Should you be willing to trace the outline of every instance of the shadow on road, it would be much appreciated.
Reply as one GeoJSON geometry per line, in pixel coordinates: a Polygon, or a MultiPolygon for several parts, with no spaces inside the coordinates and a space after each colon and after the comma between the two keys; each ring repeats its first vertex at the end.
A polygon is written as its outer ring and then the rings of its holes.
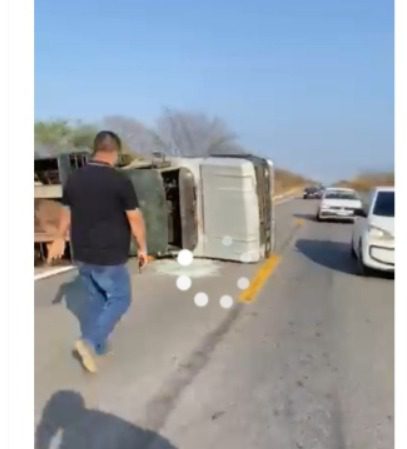
{"type": "Polygon", "coordinates": [[[92,304],[86,294],[79,275],[73,281],[67,282],[61,285],[52,303],[53,304],[60,304],[65,300],[66,307],[77,319],[79,323],[81,333],[92,313],[92,308],[97,306],[96,304],[92,304]]]}
{"type": "MultiPolygon", "coordinates": [[[[320,222],[325,223],[332,223],[348,225],[354,224],[352,219],[341,219],[337,218],[335,219],[325,219],[320,222]]],[[[316,215],[316,211],[314,214],[304,213],[298,213],[294,214],[294,217],[303,219],[314,222],[318,222],[316,215]]]]}
{"type": "Polygon", "coordinates": [[[298,218],[303,219],[314,222],[316,221],[316,214],[304,213],[296,213],[295,212],[294,217],[298,218]]]}
{"type": "Polygon", "coordinates": [[[340,242],[321,240],[301,239],[296,242],[296,248],[307,257],[316,263],[331,269],[349,274],[357,274],[357,267],[355,261],[352,259],[350,251],[350,244],[342,242],[340,242]]]}
{"type": "MultiPolygon", "coordinates": [[[[358,275],[358,271],[357,262],[352,257],[350,243],[333,241],[304,239],[299,239],[296,244],[296,248],[307,257],[314,262],[325,267],[348,274],[358,275]]],[[[394,279],[394,274],[379,271],[371,273],[376,277],[386,279],[394,279]]]]}
{"type": "Polygon", "coordinates": [[[41,420],[36,430],[35,441],[35,449],[63,448],[68,449],[176,449],[169,441],[152,431],[146,430],[113,415],[97,410],[87,409],[81,395],[72,391],[59,391],[53,395],[45,406],[41,420]]]}

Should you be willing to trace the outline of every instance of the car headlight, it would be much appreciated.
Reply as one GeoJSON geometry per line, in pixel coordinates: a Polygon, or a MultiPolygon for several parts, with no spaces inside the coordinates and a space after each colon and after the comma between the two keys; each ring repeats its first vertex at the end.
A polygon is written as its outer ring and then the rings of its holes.
{"type": "Polygon", "coordinates": [[[368,231],[369,235],[373,238],[384,240],[392,240],[395,238],[392,234],[385,230],[375,226],[369,226],[368,231]]]}

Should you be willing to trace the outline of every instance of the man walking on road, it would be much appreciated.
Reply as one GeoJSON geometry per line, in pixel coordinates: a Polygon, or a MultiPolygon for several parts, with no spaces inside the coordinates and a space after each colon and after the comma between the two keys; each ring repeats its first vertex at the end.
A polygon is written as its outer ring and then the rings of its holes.
{"type": "Polygon", "coordinates": [[[142,268],[147,262],[147,251],[144,221],[133,186],[128,178],[121,172],[115,168],[121,149],[121,141],[117,135],[109,131],[102,131],[95,136],[93,157],[87,165],[73,172],[64,187],[63,198],[63,211],[57,237],[49,248],[48,257],[49,263],[63,256],[66,238],[69,231],[73,255],[87,292],[91,314],[83,330],[83,335],[75,344],[75,348],[85,369],[92,373],[97,371],[96,356],[106,352],[108,337],[122,316],[130,306],[131,292],[130,276],[126,267],[130,245],[131,233],[135,238],[139,247],[138,254],[139,264],[142,268]]]}

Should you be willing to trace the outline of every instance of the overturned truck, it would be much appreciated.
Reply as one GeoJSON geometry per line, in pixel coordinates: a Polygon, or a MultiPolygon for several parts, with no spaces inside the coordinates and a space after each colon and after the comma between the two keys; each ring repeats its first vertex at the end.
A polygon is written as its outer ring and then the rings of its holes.
{"type": "MultiPolygon", "coordinates": [[[[180,249],[189,249],[198,257],[212,258],[244,262],[256,262],[270,255],[274,248],[275,236],[275,223],[273,199],[274,173],[272,161],[257,156],[240,154],[236,155],[215,155],[205,158],[167,158],[158,154],[150,161],[135,161],[118,169],[124,171],[134,185],[146,223],[149,254],[155,257],[174,256],[180,249]]],[[[43,260],[46,255],[47,243],[52,240],[58,221],[58,210],[62,196],[62,186],[71,172],[87,163],[89,155],[85,153],[63,154],[56,158],[44,158],[35,160],[35,241],[37,258],[43,260]]],[[[129,253],[134,256],[136,249],[134,242],[129,253]]]]}

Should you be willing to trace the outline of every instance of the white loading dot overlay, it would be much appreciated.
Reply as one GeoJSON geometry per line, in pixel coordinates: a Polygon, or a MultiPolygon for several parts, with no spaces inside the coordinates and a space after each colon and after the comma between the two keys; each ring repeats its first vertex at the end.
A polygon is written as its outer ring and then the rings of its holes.
{"type": "Polygon", "coordinates": [[[225,309],[228,309],[232,307],[233,305],[233,298],[229,295],[223,295],[220,299],[220,306],[225,309]]]}
{"type": "Polygon", "coordinates": [[[222,244],[225,246],[231,246],[233,242],[233,238],[230,236],[227,235],[222,238],[222,244]]]}
{"type": "Polygon", "coordinates": [[[250,280],[246,277],[240,277],[237,282],[237,285],[239,289],[244,290],[248,288],[250,284],[250,280]]]}
{"type": "MultiPolygon", "coordinates": [[[[178,252],[177,259],[178,264],[185,267],[191,265],[194,259],[193,253],[189,249],[184,249],[178,252]]],[[[176,285],[179,290],[186,291],[190,289],[192,285],[192,281],[190,277],[186,275],[179,275],[176,280],[176,285]]],[[[204,292],[197,292],[194,297],[194,302],[197,307],[205,307],[209,302],[208,294],[204,292]]],[[[219,301],[220,306],[225,309],[233,308],[234,302],[233,297],[229,295],[223,295],[219,301]]],[[[250,280],[246,277],[242,276],[237,281],[237,285],[239,289],[244,290],[250,286],[250,280]]],[[[251,254],[247,252],[240,254],[240,262],[247,263],[252,260],[251,254]]],[[[222,244],[225,246],[231,246],[233,243],[233,238],[227,235],[222,238],[222,244]]]]}
{"type": "Polygon", "coordinates": [[[197,307],[204,307],[208,304],[209,300],[209,298],[207,294],[203,292],[200,292],[196,294],[194,298],[194,302],[197,307]]]}
{"type": "Polygon", "coordinates": [[[190,266],[193,261],[193,254],[190,250],[186,249],[182,249],[178,254],[177,259],[178,263],[182,266],[190,266]]]}
{"type": "Polygon", "coordinates": [[[191,287],[192,283],[192,282],[191,278],[185,275],[181,275],[177,278],[176,282],[177,288],[182,291],[186,291],[187,290],[191,287]]]}

